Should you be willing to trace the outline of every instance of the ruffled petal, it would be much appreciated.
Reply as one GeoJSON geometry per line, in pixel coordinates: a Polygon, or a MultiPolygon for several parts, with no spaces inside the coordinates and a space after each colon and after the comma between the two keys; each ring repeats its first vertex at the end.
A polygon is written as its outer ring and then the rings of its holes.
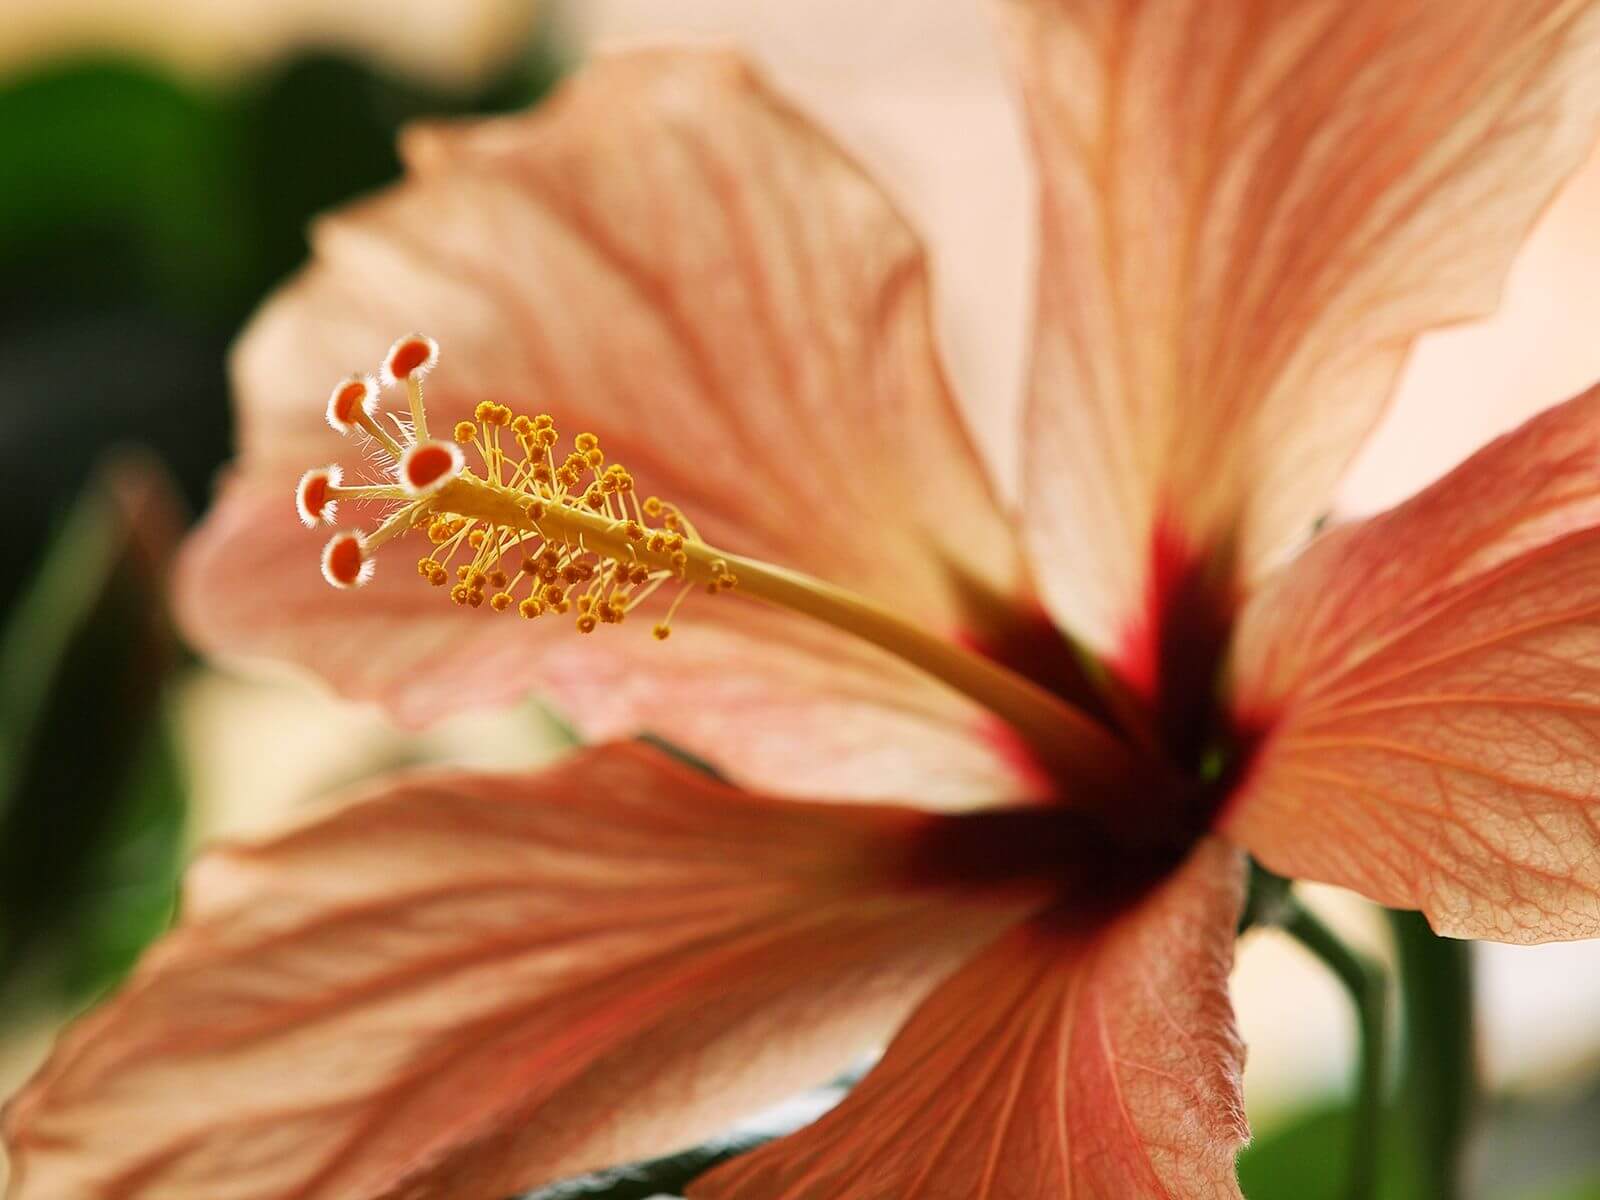
{"type": "Polygon", "coordinates": [[[1382,0],[1266,0],[1262,2],[1002,0],[1026,100],[1041,174],[1042,255],[1024,475],[1028,532],[1051,610],[1147,694],[1209,686],[1215,661],[1185,661],[1186,648],[1224,628],[1238,595],[1324,512],[1336,479],[1380,414],[1411,344],[1421,331],[1490,311],[1513,254],[1538,212],[1592,143],[1600,108],[1600,7],[1571,0],[1393,3],[1382,0]]]}
{"type": "Polygon", "coordinates": [[[276,840],[214,852],[191,872],[185,917],[118,996],[70,1030],[6,1115],[15,1199],[336,1200],[427,1195],[493,1200],[572,1172],[665,1152],[714,1132],[752,1107],[822,1080],[890,1029],[954,964],[1027,911],[1026,889],[959,887],[910,868],[917,840],[943,819],[904,810],[797,804],[737,793],[640,746],[612,746],[585,753],[536,777],[453,774],[402,782],[276,840]]]}
{"type": "Polygon", "coordinates": [[[1417,498],[1377,518],[1327,535],[1253,599],[1242,619],[1232,670],[1237,721],[1260,745],[1221,826],[1276,872],[1349,886],[1388,906],[1421,908],[1441,933],[1521,942],[1600,936],[1600,389],[1558,407],[1492,444],[1417,498]]]}
{"type": "Polygon", "coordinates": [[[688,1190],[692,1200],[867,1200],[1156,1200],[1240,1197],[1233,1160],[1248,1136],[1240,1089],[1243,1055],[1226,990],[1244,879],[1239,853],[1210,839],[1167,882],[1107,925],[1065,907],[1037,917],[1006,936],[940,987],[918,1010],[879,1064],[842,1104],[809,1128],[724,1166],[688,1190]]]}
{"type": "Polygon", "coordinates": [[[585,654],[486,610],[466,618],[415,577],[411,534],[379,557],[380,593],[339,594],[323,586],[316,569],[320,539],[283,518],[298,473],[336,457],[341,443],[324,425],[321,404],[334,380],[377,363],[396,334],[422,328],[441,342],[442,360],[426,381],[431,428],[447,429],[485,399],[552,414],[567,436],[589,429],[649,492],[679,503],[712,544],[826,577],[951,635],[1004,625],[1020,583],[1014,538],[996,510],[952,403],[929,333],[927,266],[916,240],[884,197],[847,158],[727,54],[660,51],[602,59],[533,113],[456,128],[418,128],[405,142],[412,169],[406,183],[317,227],[315,263],[260,313],[235,354],[243,454],[236,478],[197,536],[180,573],[184,625],[205,650],[285,658],[325,676],[343,695],[381,703],[410,723],[546,686],[590,735],[646,726],[720,762],[744,781],[805,793],[870,786],[872,795],[932,793],[921,783],[947,776],[967,800],[1015,792],[1016,778],[970,708],[878,656],[735,599],[690,599],[668,653],[637,631],[587,641],[585,654]],[[850,745],[820,745],[776,763],[763,756],[784,739],[754,694],[772,694],[801,726],[823,709],[852,714],[864,748],[932,713],[932,732],[899,741],[906,762],[926,762],[918,787],[850,765],[861,757],[850,745]],[[723,686],[689,696],[684,662],[717,658],[723,686]],[[628,680],[598,694],[592,678],[628,680]],[[698,641],[697,625],[728,628],[698,641]]]}

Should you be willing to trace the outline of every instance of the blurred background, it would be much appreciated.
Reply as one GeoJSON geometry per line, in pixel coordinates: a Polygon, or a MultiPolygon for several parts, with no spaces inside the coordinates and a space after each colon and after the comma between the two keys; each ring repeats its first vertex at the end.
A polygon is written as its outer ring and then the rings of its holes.
{"type": "MultiPolygon", "coordinates": [[[[255,305],[304,258],[309,217],[395,178],[394,133],[415,116],[503,111],[535,103],[596,44],[662,36],[734,38],[880,175],[931,240],[946,353],[965,403],[988,414],[1017,408],[1033,252],[1029,170],[1000,62],[980,1],[930,6],[923,0],[589,0],[564,6],[517,0],[0,0],[0,470],[9,482],[0,588],[0,1097],[10,1093],[40,1059],[59,1024],[114,984],[169,917],[181,865],[203,841],[259,831],[372,771],[421,760],[504,766],[541,762],[568,744],[560,724],[533,706],[497,716],[497,737],[450,728],[404,738],[375,713],[334,702],[304,680],[244,675],[193,659],[169,627],[165,590],[168,559],[230,451],[226,348],[255,305]]],[[[1389,419],[1351,474],[1339,507],[1353,515],[1397,501],[1502,429],[1600,378],[1600,158],[1564,191],[1519,260],[1502,310],[1493,320],[1431,336],[1418,351],[1389,419]]],[[[1477,1194],[1497,1200],[1600,1198],[1600,943],[1530,948],[1474,946],[1481,1066],[1491,1094],[1473,1148],[1477,1194]]],[[[1354,1021],[1339,986],[1284,936],[1261,930],[1246,936],[1234,985],[1250,1056],[1246,1093],[1258,1139],[1241,1166],[1250,1200],[1316,1200],[1341,1193],[1344,1096],[1354,1054],[1354,1021]]],[[[1334,889],[1306,889],[1308,901],[1355,944],[1380,957],[1392,954],[1381,915],[1334,889]]],[[[705,1155],[599,1181],[584,1196],[639,1197],[675,1190],[705,1155]]],[[[984,449],[1003,480],[1015,479],[1015,447],[986,414],[984,449]]],[[[737,1138],[760,1137],[814,1111],[822,1096],[764,1117],[737,1138]]],[[[1426,1198],[1392,1162],[1386,1200],[1426,1198]]]]}

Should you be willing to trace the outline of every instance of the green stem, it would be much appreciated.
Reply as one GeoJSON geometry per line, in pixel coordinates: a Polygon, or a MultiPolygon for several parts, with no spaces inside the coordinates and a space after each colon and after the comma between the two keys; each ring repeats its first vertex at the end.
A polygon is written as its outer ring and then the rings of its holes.
{"type": "Polygon", "coordinates": [[[1369,1200],[1376,1195],[1379,1176],[1380,1148],[1385,1109],[1384,1089],[1387,1021],[1388,979],[1383,965],[1350,949],[1331,930],[1287,892],[1281,900],[1278,918],[1282,928],[1325,964],[1349,993],[1358,1020],[1359,1056],[1355,1094],[1352,1107],[1350,1160],[1347,1193],[1351,1200],[1369,1200]]]}
{"type": "Polygon", "coordinates": [[[1418,913],[1397,910],[1388,914],[1395,944],[1404,1004],[1402,1019],[1402,1066],[1398,1115],[1411,1145],[1411,1157],[1420,1176],[1415,1194],[1433,1200],[1456,1200],[1462,1193],[1463,1151],[1477,1105],[1478,1089],[1470,948],[1468,943],[1437,937],[1418,913]]]}

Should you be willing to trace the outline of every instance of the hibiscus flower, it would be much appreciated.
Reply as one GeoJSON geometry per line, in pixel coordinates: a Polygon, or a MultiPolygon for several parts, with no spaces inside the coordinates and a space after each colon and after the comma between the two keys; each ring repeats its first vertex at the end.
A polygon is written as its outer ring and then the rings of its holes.
{"type": "Polygon", "coordinates": [[[559,1176],[677,1148],[891,1040],[883,1058],[841,1105],[809,1128],[718,1169],[689,1189],[701,1200],[1237,1196],[1241,1056],[1225,991],[1249,851],[1270,869],[1423,911],[1443,934],[1528,942],[1600,934],[1600,391],[1548,411],[1396,510],[1303,543],[1421,331],[1488,311],[1518,240],[1592,142],[1600,103],[1600,6],[1556,0],[1416,3],[1011,0],[1002,7],[1038,151],[1042,251],[1022,501],[1014,521],[996,500],[964,433],[929,335],[927,268],[913,235],[864,173],[729,54],[648,51],[597,61],[535,113],[407,136],[405,182],[317,228],[315,263],[262,311],[238,349],[242,457],[179,571],[182,615],[203,648],[291,660],[411,723],[539,691],[601,743],[536,776],[445,772],[397,778],[278,839],[214,851],[192,871],[182,919],[119,995],[71,1030],[8,1115],[19,1197],[494,1200],[559,1176]],[[710,777],[624,735],[648,729],[718,768],[710,777]],[[363,446],[333,471],[325,418],[363,446]],[[378,361],[394,399],[346,372],[378,361]]]}

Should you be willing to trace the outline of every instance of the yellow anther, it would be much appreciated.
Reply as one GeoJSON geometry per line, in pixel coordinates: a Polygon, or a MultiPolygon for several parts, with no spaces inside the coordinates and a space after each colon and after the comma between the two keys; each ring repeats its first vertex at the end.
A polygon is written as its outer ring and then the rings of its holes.
{"type": "Polygon", "coordinates": [[[466,583],[471,572],[471,565],[463,564],[457,568],[456,575],[457,579],[463,583],[466,583]]]}
{"type": "Polygon", "coordinates": [[[682,550],[671,553],[669,560],[676,575],[680,578],[684,576],[688,562],[688,554],[682,550]]]}
{"type": "Polygon", "coordinates": [[[534,422],[525,415],[518,415],[512,422],[512,429],[520,438],[527,439],[534,433],[534,422]]]}
{"type": "Polygon", "coordinates": [[[554,427],[554,419],[549,413],[541,413],[535,415],[533,419],[533,423],[536,428],[548,429],[554,427]]]}
{"type": "Polygon", "coordinates": [[[554,429],[549,427],[544,427],[536,430],[536,440],[539,447],[547,450],[554,447],[558,439],[558,435],[554,429]]]}
{"type": "Polygon", "coordinates": [[[484,601],[484,594],[482,590],[474,589],[469,592],[468,601],[469,605],[474,608],[480,608],[484,601]]]}
{"type": "Polygon", "coordinates": [[[584,456],[586,464],[590,467],[596,469],[604,465],[605,459],[603,452],[597,448],[586,451],[584,456]]]}
{"type": "Polygon", "coordinates": [[[634,520],[629,520],[623,523],[623,530],[626,537],[632,542],[643,542],[647,536],[644,527],[634,520]]]}
{"type": "Polygon", "coordinates": [[[493,424],[492,418],[497,407],[493,402],[485,400],[478,403],[475,408],[474,415],[477,421],[484,424],[493,424]]]}
{"type": "Polygon", "coordinates": [[[547,510],[545,503],[540,500],[532,500],[527,503],[524,510],[529,518],[536,522],[544,518],[546,514],[547,510]]]}
{"type": "Polygon", "coordinates": [[[629,582],[636,586],[643,585],[649,581],[651,572],[649,568],[642,564],[637,564],[629,571],[629,582]]]}
{"type": "Polygon", "coordinates": [[[496,612],[504,612],[510,607],[513,601],[513,597],[507,592],[502,591],[496,593],[490,600],[491,608],[496,612]]]}
{"type": "Polygon", "coordinates": [[[565,602],[566,591],[559,586],[551,585],[543,589],[542,598],[547,606],[558,608],[565,602]]]}
{"type": "Polygon", "coordinates": [[[600,479],[598,485],[605,494],[614,494],[617,490],[617,483],[615,477],[607,475],[600,479]]]}
{"type": "Polygon", "coordinates": [[[449,593],[450,599],[459,606],[465,606],[468,602],[472,591],[463,582],[452,587],[449,593]]]}
{"type": "Polygon", "coordinates": [[[544,605],[536,598],[530,597],[523,600],[518,606],[519,613],[523,618],[531,620],[541,615],[544,610],[544,605]]]}
{"type": "Polygon", "coordinates": [[[678,552],[683,550],[685,545],[685,540],[681,534],[674,533],[670,533],[665,536],[666,549],[670,552],[678,552]]]}
{"type": "Polygon", "coordinates": [[[665,622],[655,624],[652,630],[652,634],[656,640],[664,641],[669,637],[671,632],[670,628],[665,622]]]}
{"type": "Polygon", "coordinates": [[[430,573],[428,577],[429,584],[436,587],[444,585],[448,579],[447,573],[442,566],[436,564],[434,568],[430,573]]]}
{"type": "Polygon", "coordinates": [[[585,503],[591,508],[597,511],[604,511],[606,501],[602,490],[598,484],[591,484],[586,490],[584,494],[585,503]]]}
{"type": "Polygon", "coordinates": [[[577,434],[573,441],[574,446],[578,452],[587,453],[598,448],[599,442],[598,438],[595,434],[587,432],[577,434]]]}
{"type": "Polygon", "coordinates": [[[581,478],[580,472],[575,468],[564,465],[556,471],[556,480],[562,485],[569,488],[575,486],[581,478]]]}
{"type": "Polygon", "coordinates": [[[532,476],[535,482],[548,487],[553,482],[553,473],[548,465],[542,462],[534,465],[532,476]]]}
{"type": "Polygon", "coordinates": [[[418,574],[424,578],[430,578],[436,565],[433,559],[425,557],[418,560],[418,574]]]}
{"type": "Polygon", "coordinates": [[[479,529],[472,532],[468,537],[468,544],[474,549],[480,549],[485,543],[487,536],[484,530],[479,529]]]}
{"type": "Polygon", "coordinates": [[[576,626],[579,632],[585,634],[592,633],[597,626],[597,621],[595,617],[588,614],[577,617],[576,626]]]}
{"type": "Polygon", "coordinates": [[[656,553],[661,553],[666,551],[666,536],[659,532],[653,532],[650,535],[646,544],[649,551],[656,553]]]}
{"type": "Polygon", "coordinates": [[[450,540],[450,521],[436,521],[428,527],[428,540],[436,546],[441,545],[450,540]]]}
{"type": "Polygon", "coordinates": [[[661,501],[658,497],[652,496],[645,499],[642,504],[644,514],[653,518],[661,516],[663,511],[663,506],[661,501]]]}
{"type": "Polygon", "coordinates": [[[476,436],[477,431],[474,422],[464,420],[455,425],[453,433],[455,441],[462,444],[470,444],[476,436]]]}
{"type": "Polygon", "coordinates": [[[503,589],[507,583],[507,576],[500,570],[488,572],[487,579],[488,584],[493,587],[503,589]]]}

